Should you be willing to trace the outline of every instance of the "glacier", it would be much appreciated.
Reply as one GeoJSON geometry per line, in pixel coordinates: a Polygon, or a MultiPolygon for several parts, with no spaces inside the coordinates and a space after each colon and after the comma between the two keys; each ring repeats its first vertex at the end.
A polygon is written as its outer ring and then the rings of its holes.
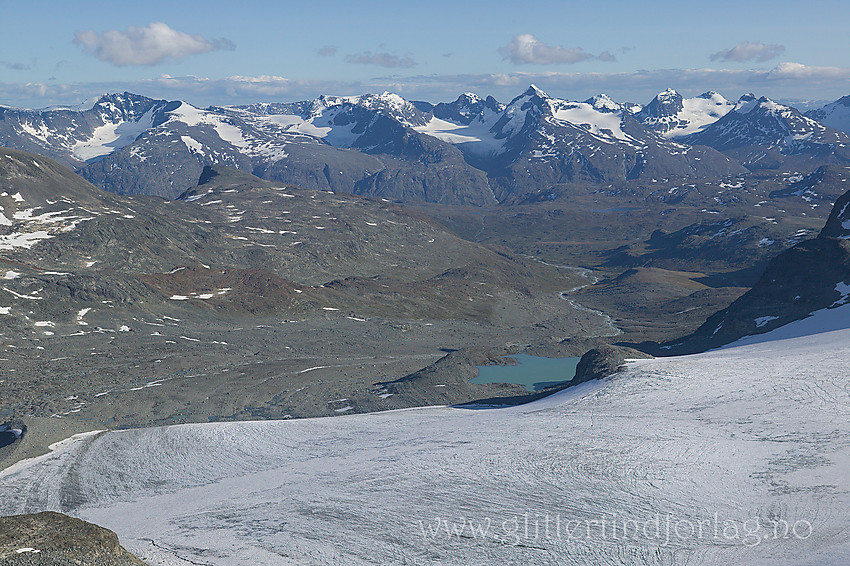
{"type": "MultiPolygon", "coordinates": [[[[850,564],[850,345],[850,328],[816,333],[817,312],[804,329],[759,335],[760,342],[688,356],[631,361],[624,372],[572,388],[530,404],[505,409],[434,407],[316,419],[193,424],[82,435],[56,446],[53,452],[0,472],[0,513],[9,514],[52,509],[114,529],[127,549],[151,564],[583,564],[850,564]]],[[[847,320],[847,306],[830,312],[847,320]]]]}

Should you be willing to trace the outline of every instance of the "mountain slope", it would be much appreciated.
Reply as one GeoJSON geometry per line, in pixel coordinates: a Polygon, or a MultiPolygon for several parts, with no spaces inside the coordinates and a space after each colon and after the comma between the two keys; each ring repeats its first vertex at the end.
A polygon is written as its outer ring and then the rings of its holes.
{"type": "MultiPolygon", "coordinates": [[[[386,202],[353,195],[307,190],[262,180],[243,171],[222,167],[206,169],[199,185],[172,201],[150,196],[122,196],[103,192],[48,158],[0,148],[0,348],[11,372],[0,391],[2,415],[74,418],[120,425],[338,414],[335,400],[348,399],[351,412],[401,408],[411,401],[389,395],[374,383],[402,378],[445,356],[444,349],[502,348],[509,343],[550,343],[553,336],[596,335],[611,330],[604,316],[578,309],[559,297],[557,292],[580,285],[582,277],[459,239],[428,218],[386,202]]],[[[509,386],[470,386],[460,382],[440,391],[447,404],[514,393],[509,386]]]]}
{"type": "Polygon", "coordinates": [[[835,202],[835,204],[825,226],[817,238],[802,242],[783,252],[771,261],[760,278],[752,288],[728,307],[712,315],[697,331],[683,339],[669,343],[661,349],[673,354],[694,352],[721,346],[747,336],[762,334],[829,309],[835,309],[847,303],[850,296],[850,190],[835,202]]]}
{"type": "Polygon", "coordinates": [[[6,566],[48,566],[70,564],[89,564],[99,566],[144,566],[144,563],[129,553],[121,546],[115,533],[93,524],[55,512],[45,511],[31,514],[0,517],[0,558],[6,566]]]}
{"type": "Polygon", "coordinates": [[[214,164],[237,167],[272,180],[295,183],[303,187],[373,195],[416,202],[439,202],[451,204],[493,204],[494,200],[484,174],[467,165],[456,148],[429,137],[423,137],[407,126],[423,114],[410,103],[391,93],[344,98],[324,97],[305,103],[198,108],[181,101],[165,102],[126,93],[101,97],[90,110],[26,111],[6,108],[0,112],[0,144],[55,157],[67,165],[76,167],[87,180],[117,194],[152,194],[175,198],[200,175],[204,165],[214,164]]]}
{"type": "Polygon", "coordinates": [[[133,143],[139,135],[167,120],[167,112],[174,108],[175,104],[125,92],[121,94],[108,94],[99,98],[90,109],[59,108],[42,111],[0,107],[0,146],[7,146],[51,157],[69,166],[75,167],[98,159],[133,143]]]}
{"type": "Polygon", "coordinates": [[[846,133],[850,133],[850,95],[843,97],[832,103],[826,105],[821,108],[806,112],[805,116],[814,119],[827,126],[842,131],[846,133]]]}
{"type": "MultiPolygon", "coordinates": [[[[0,110],[0,143],[53,156],[78,169],[81,175],[98,186],[119,194],[154,194],[173,199],[194,183],[206,165],[234,166],[268,180],[314,189],[365,195],[402,202],[482,206],[521,202],[541,192],[577,185],[601,185],[658,179],[694,180],[736,176],[758,168],[809,172],[820,165],[850,162],[850,136],[766,98],[746,94],[734,105],[713,91],[688,100],[669,88],[639,110],[632,104],[619,104],[603,94],[578,102],[553,98],[533,85],[507,104],[466,92],[450,103],[411,102],[391,93],[343,97],[325,96],[302,102],[199,108],[185,102],[154,100],[127,93],[103,96],[90,110],[0,110]]],[[[830,116],[844,107],[841,101],[834,103],[830,116]]]]}

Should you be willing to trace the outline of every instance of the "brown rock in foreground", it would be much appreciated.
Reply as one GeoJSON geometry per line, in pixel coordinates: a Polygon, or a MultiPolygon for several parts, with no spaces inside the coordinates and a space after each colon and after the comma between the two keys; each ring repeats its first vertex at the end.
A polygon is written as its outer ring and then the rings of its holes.
{"type": "Polygon", "coordinates": [[[145,564],[124,549],[119,543],[117,535],[108,529],[56,512],[47,511],[33,514],[0,517],[0,563],[6,566],[137,566],[145,564]]]}

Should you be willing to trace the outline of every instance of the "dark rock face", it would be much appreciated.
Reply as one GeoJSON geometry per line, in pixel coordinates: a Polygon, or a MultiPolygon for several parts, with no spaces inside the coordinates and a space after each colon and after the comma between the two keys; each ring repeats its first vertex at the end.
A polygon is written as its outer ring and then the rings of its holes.
{"type": "Polygon", "coordinates": [[[850,192],[843,195],[837,200],[823,229],[819,235],[819,238],[834,238],[844,240],[850,239],[850,192]]]}
{"type": "Polygon", "coordinates": [[[10,447],[26,434],[27,426],[21,421],[16,420],[14,421],[0,424],[0,448],[10,447]]]}
{"type": "Polygon", "coordinates": [[[487,111],[495,113],[502,112],[505,106],[491,96],[489,96],[483,99],[472,93],[466,93],[461,95],[453,103],[440,103],[432,106],[428,105],[427,109],[437,118],[461,124],[468,125],[477,117],[487,111]]]}
{"type": "Polygon", "coordinates": [[[638,113],[642,117],[651,118],[658,118],[675,116],[683,110],[683,98],[677,91],[669,89],[658,95],[638,113]]]}
{"type": "Polygon", "coordinates": [[[576,374],[570,385],[577,385],[591,380],[604,378],[621,370],[625,359],[640,359],[651,358],[651,356],[632,348],[605,344],[592,349],[585,353],[580,359],[576,369],[576,374]]]}
{"type": "Polygon", "coordinates": [[[143,562],[125,550],[119,543],[117,535],[108,529],[59,513],[48,511],[34,514],[0,517],[0,560],[6,566],[62,566],[69,565],[104,566],[144,566],[143,562]]]}

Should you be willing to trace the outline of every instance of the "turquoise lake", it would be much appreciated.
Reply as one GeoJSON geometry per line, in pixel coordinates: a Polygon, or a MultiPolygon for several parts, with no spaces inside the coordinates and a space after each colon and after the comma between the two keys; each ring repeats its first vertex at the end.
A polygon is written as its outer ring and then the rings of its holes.
{"type": "Polygon", "coordinates": [[[528,391],[537,391],[558,384],[572,380],[575,375],[576,367],[580,358],[576,357],[564,358],[550,358],[534,356],[523,354],[507,356],[517,360],[517,365],[497,366],[499,365],[478,366],[479,374],[469,382],[478,384],[493,383],[510,383],[524,386],[528,391]]]}

